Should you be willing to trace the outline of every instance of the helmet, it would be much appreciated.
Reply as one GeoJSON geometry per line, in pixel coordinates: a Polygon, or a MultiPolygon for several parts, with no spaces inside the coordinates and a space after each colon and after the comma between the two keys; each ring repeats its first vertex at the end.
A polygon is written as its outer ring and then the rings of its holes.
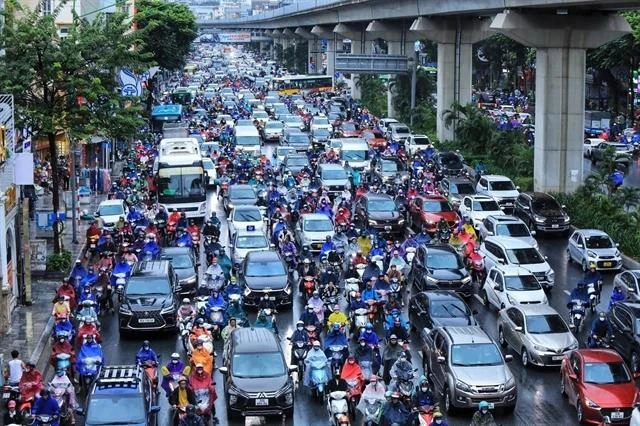
{"type": "Polygon", "coordinates": [[[190,304],[191,302],[189,298],[183,298],[182,301],[183,304],[190,304]]]}
{"type": "Polygon", "coordinates": [[[334,331],[339,331],[341,327],[340,323],[335,322],[334,324],[333,322],[333,327],[332,325],[334,331]]]}
{"type": "Polygon", "coordinates": [[[589,269],[596,269],[597,267],[596,263],[594,262],[590,262],[589,265],[589,269]]]}
{"type": "Polygon", "coordinates": [[[483,401],[480,402],[478,407],[480,410],[485,409],[489,410],[489,406],[488,402],[483,400],[483,401]]]}
{"type": "Polygon", "coordinates": [[[302,320],[298,320],[300,321],[297,321],[296,326],[304,326],[304,322],[302,320]]]}
{"type": "Polygon", "coordinates": [[[433,413],[433,419],[441,419],[443,418],[443,414],[441,412],[437,411],[433,413]]]}
{"type": "Polygon", "coordinates": [[[311,263],[310,259],[306,258],[303,260],[304,265],[305,264],[309,264],[311,263]]]}
{"type": "Polygon", "coordinates": [[[367,330],[371,330],[373,329],[373,325],[370,323],[366,323],[365,328],[367,330]]]}
{"type": "Polygon", "coordinates": [[[180,357],[179,353],[175,352],[171,354],[171,358],[174,359],[179,359],[180,357]]]}

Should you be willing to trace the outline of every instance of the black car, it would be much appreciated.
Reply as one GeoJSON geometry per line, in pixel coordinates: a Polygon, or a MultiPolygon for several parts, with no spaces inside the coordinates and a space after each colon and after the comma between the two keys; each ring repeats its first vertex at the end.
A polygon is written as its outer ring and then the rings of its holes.
{"type": "Polygon", "coordinates": [[[191,295],[195,294],[198,284],[198,268],[199,264],[195,258],[192,249],[188,247],[164,247],[161,253],[162,260],[169,260],[178,278],[178,284],[175,292],[182,295],[191,295]]]}
{"type": "Polygon", "coordinates": [[[272,331],[265,328],[238,328],[232,332],[223,354],[223,364],[218,370],[224,374],[224,389],[227,405],[227,413],[229,417],[266,416],[281,416],[292,417],[294,408],[294,390],[293,381],[279,341],[272,331]]]}
{"type": "Polygon", "coordinates": [[[322,128],[316,128],[311,131],[310,135],[312,144],[314,149],[319,149],[323,148],[331,136],[331,132],[329,130],[322,128]]]}
{"type": "Polygon", "coordinates": [[[421,246],[417,249],[416,254],[412,262],[411,274],[413,287],[419,291],[439,289],[453,291],[467,297],[471,296],[472,292],[472,280],[459,255],[454,248],[446,244],[437,244],[435,245],[421,246]]]}
{"type": "Polygon", "coordinates": [[[463,177],[447,177],[442,179],[439,183],[440,190],[443,196],[445,196],[451,204],[455,204],[460,205],[465,195],[476,195],[475,184],[472,180],[465,176],[463,177]]]}
{"type": "Polygon", "coordinates": [[[228,216],[233,208],[237,205],[256,205],[257,201],[257,194],[252,186],[244,184],[238,184],[234,185],[230,185],[227,193],[223,199],[223,207],[227,216],[228,216]]]}
{"type": "Polygon", "coordinates": [[[406,181],[410,176],[405,163],[397,158],[382,157],[371,169],[370,176],[371,181],[378,184],[385,183],[389,183],[406,181]]]}
{"type": "Polygon", "coordinates": [[[608,318],[614,338],[610,340],[612,346],[627,362],[634,375],[640,373],[640,324],[637,319],[640,318],[640,302],[618,302],[613,305],[611,310],[608,314],[608,318]]]}
{"type": "Polygon", "coordinates": [[[278,253],[274,251],[253,251],[248,253],[239,270],[239,282],[244,291],[243,303],[248,307],[257,307],[262,296],[267,296],[273,301],[276,306],[287,306],[292,304],[292,288],[289,282],[287,269],[283,261],[278,253]]]}
{"type": "Polygon", "coordinates": [[[532,231],[555,232],[560,232],[567,233],[570,229],[570,218],[566,213],[563,208],[552,196],[545,193],[534,192],[519,193],[514,205],[514,214],[522,219],[532,231]]]}
{"type": "Polygon", "coordinates": [[[157,419],[160,407],[156,392],[152,390],[154,385],[142,369],[135,365],[118,365],[116,366],[104,366],[88,392],[85,408],[80,408],[75,411],[85,417],[84,425],[89,426],[116,425],[145,426],[157,426],[157,419]]]}
{"type": "Polygon", "coordinates": [[[478,325],[474,317],[475,311],[471,310],[460,296],[453,292],[441,290],[419,292],[409,300],[409,321],[414,329],[419,330],[426,328],[431,330],[438,327],[449,326],[469,326],[478,325]]]}
{"type": "Polygon", "coordinates": [[[403,214],[390,196],[385,194],[367,193],[357,201],[355,208],[355,220],[360,223],[363,228],[371,227],[380,233],[387,234],[394,234],[399,235],[404,233],[405,225],[405,219],[403,214]]]}
{"type": "Polygon", "coordinates": [[[441,176],[459,176],[467,173],[461,156],[457,152],[449,151],[444,151],[435,154],[433,157],[436,173],[441,176]]]}
{"type": "Polygon", "coordinates": [[[118,315],[120,333],[143,331],[175,330],[177,326],[176,318],[178,303],[177,297],[173,296],[178,283],[178,278],[169,260],[141,261],[134,269],[128,282],[119,297],[120,303],[118,315]]]}
{"type": "Polygon", "coordinates": [[[283,171],[289,170],[293,175],[297,175],[302,169],[306,167],[310,167],[309,159],[306,155],[300,154],[292,154],[285,157],[281,165],[283,171]]]}

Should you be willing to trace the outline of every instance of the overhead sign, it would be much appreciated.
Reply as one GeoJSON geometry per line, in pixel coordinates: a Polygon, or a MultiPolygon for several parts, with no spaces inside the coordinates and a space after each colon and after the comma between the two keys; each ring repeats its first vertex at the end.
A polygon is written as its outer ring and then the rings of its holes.
{"type": "Polygon", "coordinates": [[[402,74],[408,72],[408,57],[402,56],[379,54],[368,55],[350,54],[336,54],[335,61],[335,70],[345,73],[372,74],[402,74]]]}
{"type": "Polygon", "coordinates": [[[229,33],[221,33],[213,34],[214,42],[225,43],[251,43],[251,32],[231,32],[229,33]]]}

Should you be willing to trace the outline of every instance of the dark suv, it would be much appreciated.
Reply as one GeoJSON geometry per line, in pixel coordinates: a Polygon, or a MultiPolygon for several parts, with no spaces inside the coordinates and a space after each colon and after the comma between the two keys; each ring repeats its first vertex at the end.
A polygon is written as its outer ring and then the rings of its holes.
{"type": "MultiPolygon", "coordinates": [[[[227,404],[227,413],[229,417],[264,416],[281,416],[292,417],[294,408],[294,392],[293,381],[278,339],[271,331],[265,328],[240,328],[233,331],[223,353],[223,365],[219,370],[224,376],[224,388],[227,404]]],[[[295,366],[290,369],[295,371],[295,366]]]]}
{"type": "Polygon", "coordinates": [[[405,226],[405,218],[391,197],[385,194],[367,193],[357,201],[355,208],[356,219],[362,222],[363,228],[371,227],[380,233],[389,234],[403,234],[405,226]]]}
{"type": "Polygon", "coordinates": [[[421,246],[417,249],[416,254],[412,262],[411,274],[413,287],[418,291],[432,290],[437,289],[454,291],[466,297],[471,296],[472,292],[471,278],[460,257],[454,248],[449,245],[441,245],[437,245],[421,246]]]}
{"type": "Polygon", "coordinates": [[[514,214],[522,219],[528,225],[530,230],[534,231],[551,232],[568,232],[570,229],[570,219],[563,209],[565,209],[552,196],[545,193],[535,192],[520,193],[515,202],[515,210],[514,214]]]}
{"type": "Polygon", "coordinates": [[[608,314],[608,318],[612,329],[612,333],[615,337],[611,341],[612,346],[627,362],[634,375],[640,373],[640,325],[637,320],[640,316],[640,302],[618,302],[613,305],[612,309],[608,314]]]}
{"type": "Polygon", "coordinates": [[[137,366],[133,365],[104,366],[87,396],[85,409],[77,409],[77,413],[86,417],[84,422],[85,426],[112,425],[151,426],[157,425],[157,414],[160,410],[156,392],[152,391],[153,385],[146,374],[137,366]]]}
{"type": "Polygon", "coordinates": [[[253,251],[248,253],[239,271],[239,277],[240,285],[244,292],[243,303],[249,307],[257,307],[262,296],[268,296],[277,307],[292,305],[292,289],[288,277],[287,269],[279,254],[274,251],[253,251]]]}
{"type": "Polygon", "coordinates": [[[121,333],[139,331],[175,330],[178,300],[173,294],[178,285],[178,278],[169,260],[159,260],[157,261],[142,261],[134,269],[130,278],[123,291],[119,296],[120,305],[119,310],[119,328],[121,333]]]}

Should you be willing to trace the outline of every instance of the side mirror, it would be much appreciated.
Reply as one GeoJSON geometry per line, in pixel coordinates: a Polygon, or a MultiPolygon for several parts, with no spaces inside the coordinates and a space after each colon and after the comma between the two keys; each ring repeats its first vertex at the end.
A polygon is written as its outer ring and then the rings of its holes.
{"type": "Polygon", "coordinates": [[[219,367],[218,369],[221,373],[226,375],[228,372],[228,368],[226,367],[219,367]]]}
{"type": "Polygon", "coordinates": [[[535,236],[536,235],[536,231],[535,230],[531,230],[530,232],[532,236],[535,236]]]}
{"type": "Polygon", "coordinates": [[[442,364],[446,363],[445,362],[445,357],[441,356],[438,356],[437,359],[437,363],[442,364]]]}
{"type": "Polygon", "coordinates": [[[500,264],[505,264],[505,259],[503,258],[498,258],[497,261],[500,264]]]}
{"type": "Polygon", "coordinates": [[[98,211],[94,212],[94,217],[99,217],[100,215],[98,211]]]}
{"type": "Polygon", "coordinates": [[[519,191],[520,191],[520,187],[518,186],[516,186],[516,190],[519,191]]]}
{"type": "Polygon", "coordinates": [[[508,354],[506,355],[505,356],[505,362],[512,362],[513,360],[513,355],[508,354]]]}
{"type": "Polygon", "coordinates": [[[523,332],[523,327],[519,326],[517,326],[513,329],[517,332],[523,332]]]}
{"type": "Polygon", "coordinates": [[[615,246],[618,247],[620,246],[619,243],[615,243],[615,246]]]}
{"type": "Polygon", "coordinates": [[[160,411],[161,407],[158,405],[152,405],[154,406],[150,406],[149,410],[149,414],[158,413],[160,411]]]}
{"type": "Polygon", "coordinates": [[[635,379],[639,379],[640,377],[640,372],[637,372],[633,373],[634,380],[635,379]]]}
{"type": "Polygon", "coordinates": [[[564,205],[561,205],[561,209],[564,209],[562,210],[566,209],[566,205],[562,204],[564,205]]]}
{"type": "Polygon", "coordinates": [[[526,205],[524,205],[523,204],[522,209],[528,211],[530,210],[530,207],[526,205]]]}
{"type": "Polygon", "coordinates": [[[577,247],[581,249],[585,247],[581,244],[577,244],[577,247]]]}
{"type": "Polygon", "coordinates": [[[499,285],[495,285],[494,288],[494,290],[498,291],[502,291],[502,287],[499,285]]]}

